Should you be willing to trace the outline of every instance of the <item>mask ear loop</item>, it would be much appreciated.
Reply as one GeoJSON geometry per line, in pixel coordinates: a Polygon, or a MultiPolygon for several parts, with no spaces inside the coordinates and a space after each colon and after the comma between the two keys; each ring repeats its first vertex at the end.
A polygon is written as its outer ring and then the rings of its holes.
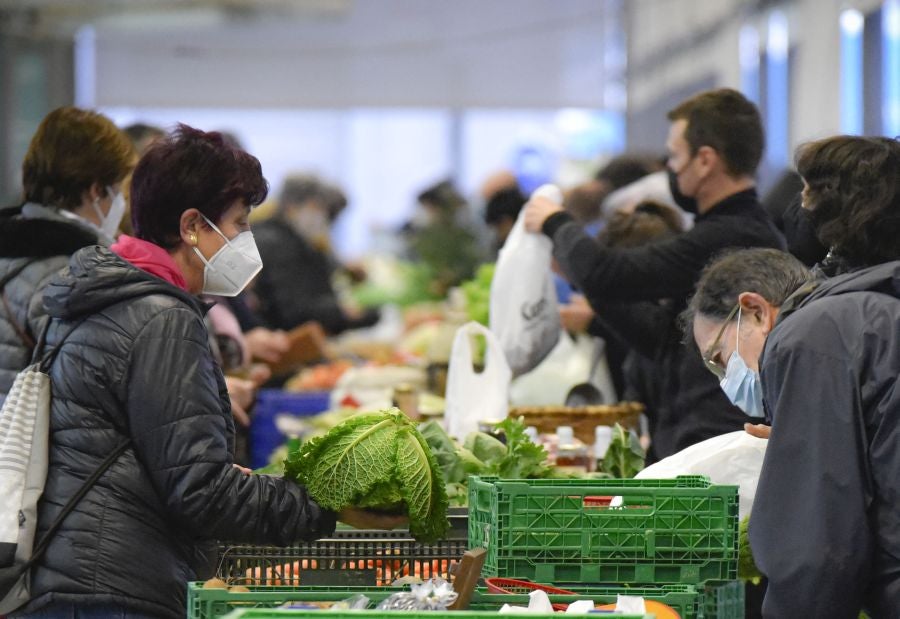
{"type": "MultiPolygon", "coordinates": [[[[231,245],[228,238],[223,234],[219,228],[204,215],[201,212],[201,215],[208,225],[211,227],[222,237],[226,244],[231,245]]],[[[211,265],[209,260],[207,260],[199,250],[199,248],[195,245],[192,249],[207,267],[213,268],[215,270],[211,265]]]]}
{"type": "Polygon", "coordinates": [[[98,226],[102,226],[107,216],[102,211],[99,205],[99,198],[95,198],[92,203],[93,209],[98,217],[99,221],[98,226]]]}
{"type": "Polygon", "coordinates": [[[225,241],[229,245],[231,245],[230,241],[213,222],[209,220],[206,216],[201,213],[201,215],[208,225],[214,229],[225,241]]]}
{"type": "Polygon", "coordinates": [[[739,356],[739,338],[741,319],[742,309],[739,305],[738,314],[736,334],[736,352],[739,356]]]}

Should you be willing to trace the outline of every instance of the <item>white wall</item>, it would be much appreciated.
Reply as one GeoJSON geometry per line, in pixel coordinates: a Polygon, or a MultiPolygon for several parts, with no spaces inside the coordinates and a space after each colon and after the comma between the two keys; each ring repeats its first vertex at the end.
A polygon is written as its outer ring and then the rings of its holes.
{"type": "Polygon", "coordinates": [[[631,0],[626,3],[629,59],[628,82],[629,116],[634,116],[704,75],[712,75],[716,86],[740,88],[740,68],[738,52],[740,26],[747,24],[756,26],[760,34],[760,47],[766,47],[766,19],[771,10],[784,10],[789,22],[789,40],[794,59],[791,68],[790,147],[792,151],[800,143],[809,139],[839,132],[839,14],[844,8],[857,8],[865,14],[881,5],[880,0],[797,0],[781,3],[766,2],[767,9],[759,10],[760,2],[748,0],[631,0]]]}
{"type": "Polygon", "coordinates": [[[622,59],[606,53],[604,42],[621,34],[617,17],[621,0],[454,0],[364,0],[348,3],[348,11],[294,20],[282,14],[266,14],[241,19],[210,16],[204,19],[166,20],[109,18],[95,22],[97,42],[97,106],[258,107],[552,107],[575,106],[598,107],[616,101],[615,89],[621,90],[622,59]]]}

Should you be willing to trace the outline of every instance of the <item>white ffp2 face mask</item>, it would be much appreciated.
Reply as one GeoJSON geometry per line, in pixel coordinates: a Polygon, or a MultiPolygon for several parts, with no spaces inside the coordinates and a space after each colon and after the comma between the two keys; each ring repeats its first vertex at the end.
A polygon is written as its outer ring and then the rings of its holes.
{"type": "Polygon", "coordinates": [[[92,206],[100,221],[98,227],[102,233],[106,235],[110,239],[114,239],[126,209],[126,204],[123,192],[115,192],[112,187],[107,186],[108,193],[112,198],[112,202],[109,211],[104,215],[99,205],[99,199],[94,200],[92,206]]]}
{"type": "Polygon", "coordinates": [[[208,224],[225,240],[225,244],[207,261],[197,247],[192,248],[205,265],[204,272],[204,281],[202,291],[205,294],[230,297],[237,296],[262,269],[262,261],[251,231],[240,232],[235,238],[230,240],[208,219],[204,216],[208,224]]]}

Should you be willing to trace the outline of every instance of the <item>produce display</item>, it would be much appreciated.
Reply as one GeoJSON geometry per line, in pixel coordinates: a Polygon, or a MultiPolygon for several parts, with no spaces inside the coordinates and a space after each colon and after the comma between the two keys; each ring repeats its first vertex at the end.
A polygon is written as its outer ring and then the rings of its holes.
{"type": "Polygon", "coordinates": [[[496,264],[489,263],[479,266],[474,278],[461,284],[461,288],[466,302],[466,312],[469,318],[488,327],[489,321],[490,290],[496,264]]]}
{"type": "Polygon", "coordinates": [[[333,362],[318,364],[300,371],[285,384],[285,389],[289,391],[323,391],[332,390],[346,371],[353,367],[353,363],[345,360],[338,360],[333,362]]]}
{"type": "Polygon", "coordinates": [[[445,291],[435,288],[434,283],[435,276],[433,268],[423,263],[415,264],[413,263],[383,259],[367,266],[369,276],[366,282],[354,288],[352,295],[354,302],[361,307],[375,307],[387,304],[393,304],[403,307],[414,305],[422,302],[440,300],[445,291]]]}
{"type": "Polygon", "coordinates": [[[613,426],[612,440],[603,460],[598,464],[598,468],[603,475],[612,478],[618,478],[622,479],[635,477],[645,466],[645,453],[636,434],[630,432],[617,423],[613,426]]]}
{"type": "Polygon", "coordinates": [[[482,432],[473,432],[466,439],[463,446],[459,446],[436,421],[428,421],[418,428],[433,452],[442,472],[451,505],[464,506],[468,500],[467,479],[469,475],[494,476],[505,478],[540,478],[557,476],[554,470],[547,462],[548,454],[543,446],[533,443],[525,432],[525,426],[520,420],[508,418],[495,427],[506,436],[506,445],[494,437],[482,432]]]}
{"type": "Polygon", "coordinates": [[[448,500],[439,465],[428,444],[412,422],[398,408],[373,413],[362,413],[346,420],[321,437],[312,439],[290,453],[285,464],[285,476],[305,486],[314,500],[323,507],[336,511],[351,507],[408,515],[410,532],[418,541],[433,541],[441,538],[449,528],[447,517],[448,500]]]}

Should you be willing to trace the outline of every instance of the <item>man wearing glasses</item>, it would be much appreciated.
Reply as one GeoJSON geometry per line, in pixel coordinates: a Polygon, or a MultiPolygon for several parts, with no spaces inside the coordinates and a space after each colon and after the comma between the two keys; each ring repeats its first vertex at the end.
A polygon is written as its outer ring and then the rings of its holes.
{"type": "Polygon", "coordinates": [[[764,617],[821,617],[855,619],[862,608],[871,617],[897,617],[900,610],[900,443],[900,260],[858,268],[837,276],[814,280],[799,261],[782,252],[756,249],[733,252],[706,268],[688,309],[693,336],[707,366],[732,401],[749,409],[764,408],[772,429],[750,519],[749,536],[755,562],[769,582],[762,611],[764,617]]]}

